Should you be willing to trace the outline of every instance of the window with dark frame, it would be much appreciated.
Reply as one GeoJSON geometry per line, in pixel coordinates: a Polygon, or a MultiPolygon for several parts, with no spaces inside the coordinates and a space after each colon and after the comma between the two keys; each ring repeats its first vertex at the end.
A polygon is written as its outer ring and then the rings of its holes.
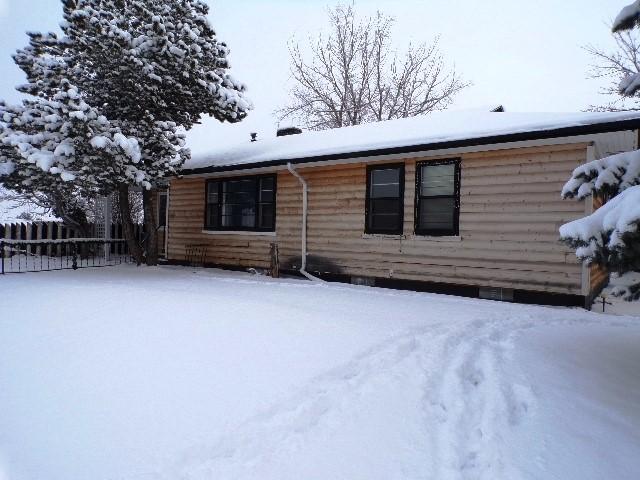
{"type": "Polygon", "coordinates": [[[206,186],[206,198],[205,229],[209,230],[234,231],[275,231],[276,175],[240,177],[235,178],[208,180],[206,186]]]}
{"type": "Polygon", "coordinates": [[[416,212],[415,233],[419,235],[440,236],[457,236],[459,232],[460,186],[460,163],[458,159],[429,162],[422,162],[417,164],[416,188],[416,212]]]}
{"type": "Polygon", "coordinates": [[[404,164],[389,165],[369,166],[367,170],[367,189],[366,198],[365,233],[380,234],[403,234],[404,188],[404,164]]]}

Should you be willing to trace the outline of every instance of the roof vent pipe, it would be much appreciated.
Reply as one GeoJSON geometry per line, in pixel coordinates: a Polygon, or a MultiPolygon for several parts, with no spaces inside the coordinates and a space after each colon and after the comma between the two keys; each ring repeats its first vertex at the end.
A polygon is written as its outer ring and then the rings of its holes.
{"type": "Polygon", "coordinates": [[[317,282],[322,282],[324,281],[310,274],[306,271],[307,255],[307,223],[308,201],[308,185],[305,179],[295,170],[290,162],[287,165],[288,171],[297,178],[302,187],[303,191],[302,231],[301,244],[302,242],[301,262],[300,273],[310,280],[317,282]]]}

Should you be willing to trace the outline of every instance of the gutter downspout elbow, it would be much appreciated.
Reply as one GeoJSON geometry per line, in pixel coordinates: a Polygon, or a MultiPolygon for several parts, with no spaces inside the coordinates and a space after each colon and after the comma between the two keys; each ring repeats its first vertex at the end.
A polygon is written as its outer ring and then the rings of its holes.
{"type": "Polygon", "coordinates": [[[308,185],[306,181],[294,168],[290,162],[287,164],[287,168],[290,173],[297,178],[302,187],[303,193],[303,203],[301,244],[302,242],[301,262],[300,273],[310,280],[317,282],[322,282],[324,281],[312,275],[306,271],[307,257],[307,224],[308,202],[308,185]]]}

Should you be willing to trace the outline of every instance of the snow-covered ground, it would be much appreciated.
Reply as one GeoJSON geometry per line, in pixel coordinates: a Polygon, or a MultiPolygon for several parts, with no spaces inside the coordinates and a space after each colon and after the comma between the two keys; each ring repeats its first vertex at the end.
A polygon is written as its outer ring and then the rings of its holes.
{"type": "Polygon", "coordinates": [[[300,479],[394,480],[399,479],[640,479],[640,318],[602,315],[579,310],[525,306],[436,295],[293,280],[278,280],[221,271],[123,266],[108,269],[8,275],[0,279],[0,480],[300,479]]]}

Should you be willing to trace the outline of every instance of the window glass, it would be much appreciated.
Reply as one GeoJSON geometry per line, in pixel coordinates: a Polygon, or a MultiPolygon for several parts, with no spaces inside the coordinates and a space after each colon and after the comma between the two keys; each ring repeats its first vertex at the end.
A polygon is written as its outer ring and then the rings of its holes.
{"type": "Polygon", "coordinates": [[[425,164],[419,167],[419,177],[417,191],[416,233],[426,235],[458,235],[459,201],[459,185],[458,164],[456,160],[441,164],[425,164]]]}
{"type": "Polygon", "coordinates": [[[397,197],[399,194],[399,168],[392,168],[394,169],[376,170],[372,170],[371,175],[371,187],[370,191],[372,199],[373,198],[397,197]]]}
{"type": "Polygon", "coordinates": [[[395,199],[372,199],[372,206],[370,216],[370,226],[371,230],[376,230],[385,231],[398,230],[400,227],[400,217],[398,213],[399,209],[399,200],[395,199]]]}
{"type": "Polygon", "coordinates": [[[260,204],[259,209],[259,228],[264,229],[271,229],[274,227],[275,213],[275,204],[260,204]]]}
{"type": "Polygon", "coordinates": [[[452,198],[434,198],[430,199],[421,199],[422,204],[420,210],[419,223],[421,228],[431,230],[452,230],[454,226],[454,220],[455,200],[452,198]]]}
{"type": "Polygon", "coordinates": [[[217,205],[210,205],[207,211],[207,226],[213,228],[220,227],[219,214],[219,210],[217,205]]]}
{"type": "Polygon", "coordinates": [[[207,227],[216,228],[220,226],[219,211],[219,194],[220,182],[212,181],[207,184],[207,202],[206,225],[207,227]]]}
{"type": "Polygon", "coordinates": [[[255,197],[256,193],[256,179],[243,179],[223,182],[222,227],[255,227],[256,201],[255,197]]]}
{"type": "Polygon", "coordinates": [[[380,166],[382,167],[369,169],[368,174],[368,191],[366,219],[366,232],[371,233],[379,233],[398,234],[402,233],[403,205],[402,194],[403,166],[380,166]]]}
{"type": "Polygon", "coordinates": [[[435,165],[431,166],[427,165],[421,167],[422,172],[421,179],[421,196],[455,195],[455,164],[446,164],[444,165],[435,165]]]}
{"type": "Polygon", "coordinates": [[[218,203],[219,182],[209,182],[208,185],[208,194],[207,199],[208,203],[218,203]]]}
{"type": "Polygon", "coordinates": [[[275,225],[275,177],[254,177],[212,181],[207,184],[207,208],[205,222],[205,228],[226,230],[238,229],[243,230],[272,230],[275,225]]]}
{"type": "Polygon", "coordinates": [[[259,196],[260,194],[259,202],[274,202],[275,195],[274,186],[274,177],[269,177],[267,178],[262,178],[260,181],[260,189],[259,196]]]}

